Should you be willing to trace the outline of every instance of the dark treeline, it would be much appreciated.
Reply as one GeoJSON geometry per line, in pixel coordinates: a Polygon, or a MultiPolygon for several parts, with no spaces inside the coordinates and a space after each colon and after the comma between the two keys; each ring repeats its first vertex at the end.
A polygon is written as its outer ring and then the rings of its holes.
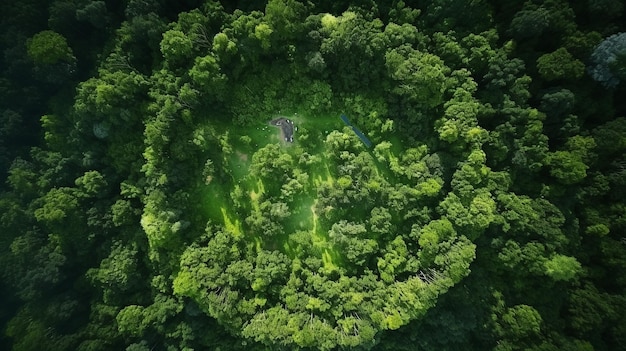
{"type": "Polygon", "coordinates": [[[164,0],[31,0],[0,3],[0,295],[1,349],[18,350],[166,350],[291,350],[295,349],[450,350],[626,350],[626,38],[626,7],[621,0],[436,1],[164,0]],[[255,133],[280,111],[302,115],[293,147],[262,141],[255,133]],[[324,116],[343,114],[373,142],[367,149],[349,129],[318,130],[324,116]]]}

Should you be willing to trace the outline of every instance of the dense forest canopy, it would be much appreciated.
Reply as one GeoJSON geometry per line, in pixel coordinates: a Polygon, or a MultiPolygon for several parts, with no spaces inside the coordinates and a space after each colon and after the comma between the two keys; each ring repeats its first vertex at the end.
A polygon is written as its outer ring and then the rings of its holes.
{"type": "Polygon", "coordinates": [[[0,251],[2,350],[154,350],[626,350],[626,41],[626,8],[621,0],[435,1],[384,1],[50,0],[1,3],[0,88],[0,251]]]}

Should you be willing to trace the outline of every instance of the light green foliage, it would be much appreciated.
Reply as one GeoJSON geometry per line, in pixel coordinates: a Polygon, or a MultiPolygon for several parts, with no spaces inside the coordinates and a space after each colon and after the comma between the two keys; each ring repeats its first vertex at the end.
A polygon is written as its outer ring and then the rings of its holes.
{"type": "MultiPolygon", "coordinates": [[[[446,250],[441,250],[438,255],[434,258],[434,264],[440,269],[446,271],[446,274],[450,280],[447,284],[454,284],[460,281],[470,273],[470,264],[476,257],[476,245],[471,242],[466,236],[461,236],[453,241],[451,240],[440,246],[446,250]]],[[[442,282],[442,284],[446,284],[446,282],[442,282]]]]}
{"type": "Polygon", "coordinates": [[[133,220],[138,213],[136,209],[132,208],[130,201],[126,200],[117,200],[111,207],[112,220],[113,224],[117,226],[128,225],[133,224],[133,220]]]}
{"type": "Polygon", "coordinates": [[[252,291],[262,291],[269,288],[274,284],[280,284],[280,280],[284,278],[289,270],[290,260],[283,254],[279,252],[262,251],[257,254],[251,279],[252,279],[251,285],[252,291]]]}
{"type": "Polygon", "coordinates": [[[384,33],[387,38],[390,47],[397,47],[401,46],[405,44],[421,44],[426,41],[425,36],[419,32],[417,28],[409,23],[404,23],[401,25],[391,22],[384,28],[384,33]]]}
{"type": "Polygon", "coordinates": [[[583,158],[584,152],[568,151],[556,151],[549,156],[547,161],[551,168],[550,173],[555,177],[565,184],[574,184],[583,180],[587,175],[587,171],[588,167],[585,163],[583,158]]]}
{"type": "Polygon", "coordinates": [[[430,222],[425,226],[420,229],[418,227],[414,226],[411,232],[411,236],[416,237],[421,249],[418,256],[420,263],[425,266],[433,263],[437,254],[441,248],[449,245],[449,243],[453,242],[457,235],[451,222],[447,218],[443,217],[442,219],[435,220],[430,222]]]}
{"type": "Polygon", "coordinates": [[[177,237],[175,228],[179,226],[179,213],[166,207],[165,197],[163,192],[159,190],[153,190],[145,199],[145,206],[141,217],[140,224],[146,235],[149,244],[152,249],[157,249],[171,243],[176,242],[179,238],[177,237]]]}
{"type": "Polygon", "coordinates": [[[254,34],[256,38],[260,41],[261,46],[264,50],[268,50],[269,49],[271,45],[270,41],[270,37],[272,33],[272,29],[269,25],[265,23],[261,23],[261,24],[256,25],[254,34]]]}
{"type": "Polygon", "coordinates": [[[190,59],[193,47],[193,42],[186,34],[179,30],[169,30],[163,34],[163,38],[160,44],[161,52],[166,60],[175,66],[185,60],[190,59]]]}
{"type": "Polygon", "coordinates": [[[74,211],[76,211],[78,207],[78,202],[73,188],[54,188],[47,192],[42,199],[43,205],[35,210],[35,218],[39,221],[51,224],[60,224],[64,220],[70,220],[73,216],[74,211]]]}
{"type": "Polygon", "coordinates": [[[90,197],[101,197],[105,194],[99,194],[105,191],[108,184],[105,178],[100,172],[96,171],[88,171],[82,176],[76,179],[75,183],[83,193],[82,195],[90,197]]]}
{"type": "Polygon", "coordinates": [[[265,17],[271,26],[271,27],[276,29],[276,35],[289,38],[295,36],[299,29],[299,22],[302,21],[305,9],[305,5],[300,2],[293,0],[269,0],[265,8],[265,17]]]}
{"type": "Polygon", "coordinates": [[[275,180],[284,179],[290,170],[293,163],[293,158],[287,153],[282,150],[278,144],[269,144],[258,151],[253,155],[250,169],[252,174],[261,178],[262,179],[270,179],[275,180]]]}
{"type": "Polygon", "coordinates": [[[61,131],[63,127],[64,123],[58,116],[54,115],[45,115],[40,118],[42,128],[44,129],[44,139],[47,144],[51,147],[58,148],[63,144],[64,139],[61,135],[61,131]]]}
{"type": "Polygon", "coordinates": [[[407,271],[410,272],[417,269],[417,260],[409,254],[406,244],[401,236],[398,236],[388,244],[384,251],[384,255],[377,260],[377,267],[382,280],[390,283],[394,281],[396,275],[407,271]]]}
{"type": "Polygon", "coordinates": [[[492,29],[491,30],[477,34],[471,33],[460,41],[462,45],[467,48],[467,53],[468,67],[471,67],[473,72],[486,70],[490,59],[496,55],[496,42],[498,39],[498,34],[496,30],[492,29]]]}
{"type": "Polygon", "coordinates": [[[123,308],[118,314],[116,318],[117,325],[120,332],[123,333],[137,336],[142,335],[146,327],[144,322],[144,318],[143,313],[144,309],[142,306],[134,305],[130,305],[123,308]]]}
{"type": "Polygon", "coordinates": [[[221,61],[228,62],[229,58],[237,52],[237,46],[235,42],[231,40],[227,34],[220,32],[214,36],[213,41],[213,50],[217,55],[221,61]]]}
{"type": "Polygon", "coordinates": [[[443,103],[443,94],[447,87],[447,76],[450,71],[439,57],[431,54],[418,51],[406,46],[388,52],[385,56],[385,63],[390,77],[395,81],[397,85],[394,89],[394,93],[412,102],[415,102],[427,108],[432,108],[443,103]]]}
{"type": "Polygon", "coordinates": [[[497,328],[497,332],[508,339],[513,341],[528,337],[537,336],[540,332],[542,323],[542,319],[539,313],[533,307],[526,305],[517,305],[510,308],[507,308],[505,313],[500,318],[497,328]]]}
{"type": "Polygon", "coordinates": [[[573,257],[557,254],[544,263],[546,271],[546,274],[556,281],[569,281],[573,279],[581,273],[582,269],[581,264],[573,257]]]}
{"type": "Polygon", "coordinates": [[[560,48],[553,52],[543,55],[537,59],[537,68],[540,75],[545,79],[551,81],[551,80],[568,79],[579,79],[584,73],[585,67],[583,63],[576,59],[564,48],[560,48]]]}
{"type": "MultiPolygon", "coordinates": [[[[436,201],[444,181],[430,172],[440,172],[439,165],[424,145],[399,152],[389,142],[376,146],[375,155],[384,165],[377,165],[351,130],[329,132],[325,139],[312,140],[307,146],[268,143],[248,156],[249,173],[233,178],[237,184],[231,192],[235,204],[231,212],[246,219],[236,225],[226,208],[214,220],[224,222],[223,229],[207,232],[208,244],[191,244],[181,257],[179,270],[173,284],[176,295],[191,297],[209,314],[234,330],[243,330],[242,335],[268,345],[284,344],[320,348],[370,344],[377,330],[397,329],[424,313],[437,296],[469,273],[469,264],[475,257],[475,246],[464,237],[458,237],[451,221],[442,219],[442,228],[435,228],[440,221],[430,221],[428,207],[413,208],[413,202],[436,201]],[[414,223],[418,218],[442,236],[431,241],[420,255],[411,249],[414,240],[396,233],[396,228],[414,223]],[[319,324],[327,333],[323,339],[314,338],[308,324],[319,324]],[[392,185],[384,176],[388,163],[401,180],[392,185]],[[384,206],[372,199],[379,196],[389,199],[384,206]],[[357,327],[361,329],[347,334],[347,329],[357,327]],[[368,220],[351,221],[354,216],[368,220]],[[423,270],[422,279],[414,275],[423,270]],[[317,155],[311,157],[312,150],[319,150],[317,155]],[[363,292],[373,292],[369,299],[363,292]],[[264,327],[270,322],[274,328],[264,327]]],[[[473,164],[484,165],[485,156],[478,151],[468,157],[473,164]]],[[[483,196],[478,196],[474,206],[480,218],[483,196]]],[[[297,123],[312,123],[309,119],[298,116],[297,123]]],[[[235,146],[227,151],[233,158],[239,149],[235,146]]],[[[252,135],[245,148],[259,141],[252,135]]],[[[228,140],[239,138],[229,132],[228,140]]],[[[324,135],[313,129],[313,135],[324,135]]]]}
{"type": "Polygon", "coordinates": [[[532,200],[525,196],[518,196],[511,193],[509,194],[499,194],[497,198],[498,203],[501,208],[499,212],[503,221],[503,230],[507,232],[513,227],[523,231],[531,229],[535,221],[539,219],[539,214],[535,212],[532,206],[532,200]]]}
{"type": "Polygon", "coordinates": [[[370,226],[369,228],[371,232],[380,235],[384,235],[393,233],[394,226],[392,223],[393,218],[390,213],[386,208],[382,207],[376,207],[372,209],[370,217],[368,221],[370,226]]]}
{"type": "Polygon", "coordinates": [[[449,65],[453,67],[461,66],[467,64],[466,51],[460,44],[456,37],[454,32],[445,33],[437,32],[432,35],[435,42],[435,53],[449,65]]]}
{"type": "Polygon", "coordinates": [[[603,224],[595,224],[591,226],[590,226],[585,229],[585,233],[588,234],[592,235],[603,236],[607,235],[610,231],[609,227],[607,225],[603,224]]]}
{"type": "Polygon", "coordinates": [[[196,86],[202,93],[204,95],[209,95],[218,100],[223,100],[225,97],[224,89],[227,83],[227,78],[221,71],[220,67],[216,58],[211,55],[209,55],[202,57],[197,57],[194,62],[194,66],[189,71],[189,75],[196,86]]]}
{"type": "Polygon", "coordinates": [[[436,121],[435,126],[441,140],[454,144],[458,140],[471,145],[480,146],[487,138],[487,132],[478,126],[477,117],[480,107],[481,107],[477,100],[472,96],[476,91],[477,85],[472,79],[468,71],[463,69],[458,71],[453,72],[453,79],[458,80],[458,85],[453,94],[453,98],[446,102],[444,105],[445,110],[444,117],[436,121]]]}
{"type": "Polygon", "coordinates": [[[328,234],[333,243],[336,244],[339,249],[345,257],[345,261],[350,265],[358,267],[362,266],[366,263],[366,259],[376,253],[378,246],[377,241],[366,237],[367,229],[363,224],[356,224],[343,221],[333,224],[328,234]]]}
{"type": "Polygon", "coordinates": [[[85,118],[81,121],[81,127],[93,132],[93,123],[105,123],[127,127],[131,123],[134,116],[129,110],[137,106],[135,99],[144,97],[147,90],[148,81],[146,77],[134,71],[128,72],[118,71],[110,71],[102,70],[98,77],[91,78],[81,83],[77,90],[77,98],[74,104],[74,110],[85,118]]]}
{"type": "Polygon", "coordinates": [[[432,221],[426,226],[421,229],[419,233],[418,241],[420,245],[423,249],[430,250],[436,248],[439,242],[446,241],[453,238],[456,234],[453,228],[452,223],[445,217],[438,220],[432,221]]]}
{"type": "Polygon", "coordinates": [[[322,28],[328,31],[331,31],[336,29],[338,25],[339,21],[336,16],[335,16],[331,14],[327,13],[322,16],[321,21],[322,28]]]}
{"type": "Polygon", "coordinates": [[[29,56],[36,65],[51,65],[63,62],[71,64],[76,60],[71,49],[68,45],[66,38],[60,34],[50,30],[46,30],[35,34],[27,43],[27,51],[29,56]]]}

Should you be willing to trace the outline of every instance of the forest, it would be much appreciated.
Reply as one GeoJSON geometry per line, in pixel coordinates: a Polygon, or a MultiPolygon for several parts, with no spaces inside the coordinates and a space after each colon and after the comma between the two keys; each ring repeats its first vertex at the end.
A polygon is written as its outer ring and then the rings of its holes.
{"type": "Polygon", "coordinates": [[[0,350],[152,351],[231,350],[387,350],[601,351],[626,350],[626,53],[626,10],[623,0],[386,0],[228,0],[23,0],[0,4],[0,350]]]}

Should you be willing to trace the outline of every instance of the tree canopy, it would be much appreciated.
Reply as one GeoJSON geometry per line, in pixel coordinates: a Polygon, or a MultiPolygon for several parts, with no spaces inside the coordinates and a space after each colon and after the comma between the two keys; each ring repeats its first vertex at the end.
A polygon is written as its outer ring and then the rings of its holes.
{"type": "Polygon", "coordinates": [[[626,112],[626,33],[624,5],[616,0],[548,1],[301,1],[136,0],[118,1],[31,0],[1,4],[0,109],[0,219],[0,349],[25,350],[427,350],[626,350],[626,112]]]}

